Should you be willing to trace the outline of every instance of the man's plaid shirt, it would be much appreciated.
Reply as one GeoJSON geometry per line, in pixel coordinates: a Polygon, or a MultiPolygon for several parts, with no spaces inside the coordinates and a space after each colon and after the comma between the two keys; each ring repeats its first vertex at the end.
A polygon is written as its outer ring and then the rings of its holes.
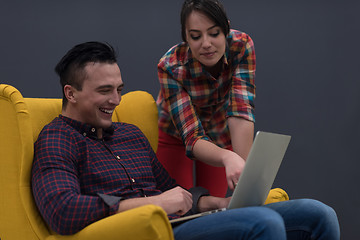
{"type": "Polygon", "coordinates": [[[61,234],[72,234],[80,230],[89,224],[103,218],[116,213],[118,209],[120,200],[132,198],[157,195],[176,186],[175,182],[158,161],[146,137],[136,126],[124,123],[113,123],[112,127],[105,131],[103,139],[97,139],[95,128],[90,126],[60,115],[42,130],[35,145],[35,153],[32,171],[32,185],[34,197],[41,214],[52,229],[61,234]]]}

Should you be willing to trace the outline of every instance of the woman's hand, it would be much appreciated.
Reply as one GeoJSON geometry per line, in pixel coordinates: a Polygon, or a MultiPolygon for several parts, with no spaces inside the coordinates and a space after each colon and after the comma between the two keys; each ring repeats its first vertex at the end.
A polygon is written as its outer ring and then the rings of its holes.
{"type": "Polygon", "coordinates": [[[230,151],[227,151],[222,160],[223,164],[225,168],[227,182],[230,189],[234,190],[235,187],[243,170],[245,166],[245,160],[239,156],[239,155],[234,152],[230,151]]]}
{"type": "Polygon", "coordinates": [[[233,190],[243,170],[245,163],[244,159],[242,158],[236,153],[230,150],[225,149],[221,148],[210,142],[205,140],[199,139],[195,144],[193,150],[194,154],[197,159],[202,161],[210,165],[220,167],[225,167],[227,181],[230,189],[233,190]]]}

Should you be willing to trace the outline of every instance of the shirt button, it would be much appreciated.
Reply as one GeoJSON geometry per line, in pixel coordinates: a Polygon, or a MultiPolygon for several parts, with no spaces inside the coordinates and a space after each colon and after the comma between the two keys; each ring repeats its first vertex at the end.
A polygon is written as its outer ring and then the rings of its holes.
{"type": "Polygon", "coordinates": [[[91,130],[92,132],[96,132],[94,131],[97,129],[93,128],[91,130]]]}
{"type": "Polygon", "coordinates": [[[115,157],[119,160],[122,159],[118,156],[115,157]]]}
{"type": "Polygon", "coordinates": [[[83,135],[84,136],[88,135],[84,132],[83,135]]]}
{"type": "Polygon", "coordinates": [[[131,180],[134,184],[135,183],[135,179],[133,178],[131,178],[131,180]]]}

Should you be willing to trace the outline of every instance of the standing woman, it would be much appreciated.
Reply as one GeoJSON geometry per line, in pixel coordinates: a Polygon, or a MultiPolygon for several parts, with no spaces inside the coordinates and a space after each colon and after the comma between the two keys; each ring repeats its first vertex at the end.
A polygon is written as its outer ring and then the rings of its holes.
{"type": "Polygon", "coordinates": [[[161,87],[157,101],[159,109],[159,143],[157,155],[160,160],[173,178],[181,185],[187,188],[192,187],[194,182],[199,186],[209,189],[211,194],[217,196],[224,196],[228,187],[233,190],[242,171],[253,140],[254,131],[255,65],[255,54],[253,40],[245,33],[230,29],[228,18],[222,5],[218,0],[185,0],[181,13],[182,42],[170,49],[160,60],[158,67],[158,75],[161,87]],[[193,179],[193,160],[196,160],[196,180],[193,179]]]}

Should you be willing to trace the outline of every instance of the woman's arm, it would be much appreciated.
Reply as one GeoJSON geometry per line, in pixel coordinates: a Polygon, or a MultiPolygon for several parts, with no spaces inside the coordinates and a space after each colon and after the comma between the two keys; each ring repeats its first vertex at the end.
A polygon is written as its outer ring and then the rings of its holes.
{"type": "Polygon", "coordinates": [[[230,132],[233,151],[235,152],[241,157],[245,160],[246,160],[253,142],[254,132],[254,123],[245,119],[237,117],[229,117],[227,120],[230,132]]]}
{"type": "Polygon", "coordinates": [[[244,167],[246,159],[251,147],[253,140],[254,127],[254,123],[241,118],[235,117],[228,117],[228,123],[230,131],[233,151],[223,149],[212,143],[208,141],[200,139],[195,144],[193,148],[193,153],[196,158],[201,161],[213,166],[225,167],[228,185],[230,189],[234,189],[235,185],[233,185],[237,182],[244,167]]]}
{"type": "Polygon", "coordinates": [[[232,151],[218,147],[218,146],[210,142],[205,140],[199,139],[195,144],[193,148],[193,153],[196,158],[197,159],[206,163],[213,166],[221,166],[225,167],[227,181],[229,188],[233,190],[245,165],[245,161],[236,153],[232,151]]]}

